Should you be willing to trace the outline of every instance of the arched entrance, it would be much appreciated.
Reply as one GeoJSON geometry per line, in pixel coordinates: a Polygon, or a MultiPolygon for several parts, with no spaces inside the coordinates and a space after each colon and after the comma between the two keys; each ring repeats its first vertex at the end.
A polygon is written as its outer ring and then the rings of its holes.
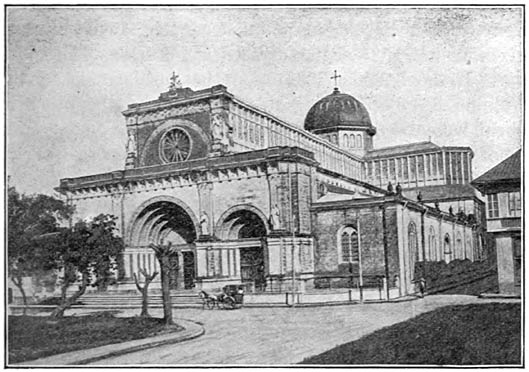
{"type": "Polygon", "coordinates": [[[149,246],[151,243],[158,244],[166,244],[170,243],[178,248],[178,254],[174,259],[171,275],[171,289],[191,288],[194,286],[195,274],[195,242],[197,237],[196,220],[190,209],[178,200],[157,199],[141,207],[138,213],[133,217],[133,221],[129,236],[129,252],[130,258],[128,263],[130,267],[128,271],[132,274],[142,268],[159,269],[154,253],[149,246]]]}
{"type": "Polygon", "coordinates": [[[229,241],[236,240],[240,256],[240,270],[242,282],[250,284],[255,290],[260,291],[265,289],[266,283],[266,263],[265,258],[266,242],[264,238],[267,234],[267,230],[266,223],[258,211],[254,211],[247,209],[234,208],[229,212],[224,215],[226,217],[221,217],[220,228],[220,233],[222,240],[229,241]]]}

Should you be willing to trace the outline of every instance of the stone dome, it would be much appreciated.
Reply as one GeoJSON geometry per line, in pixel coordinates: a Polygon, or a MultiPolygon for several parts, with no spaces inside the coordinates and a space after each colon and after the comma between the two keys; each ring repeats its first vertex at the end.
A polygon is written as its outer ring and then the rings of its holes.
{"type": "Polygon", "coordinates": [[[337,127],[353,127],[357,129],[367,128],[374,135],[375,129],[371,122],[368,111],[362,103],[350,95],[342,93],[335,87],[333,93],[321,99],[312,106],[305,119],[304,126],[306,130],[318,132],[325,131],[328,129],[340,129],[337,127]]]}

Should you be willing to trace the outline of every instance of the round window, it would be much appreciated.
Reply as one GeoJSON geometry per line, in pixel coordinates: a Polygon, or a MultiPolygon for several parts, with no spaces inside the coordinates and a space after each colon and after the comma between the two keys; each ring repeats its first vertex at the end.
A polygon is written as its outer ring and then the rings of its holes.
{"type": "Polygon", "coordinates": [[[191,150],[191,140],[187,133],[181,129],[176,128],[172,129],[165,133],[160,142],[160,155],[163,161],[167,163],[176,162],[181,162],[187,160],[190,154],[191,150]]]}

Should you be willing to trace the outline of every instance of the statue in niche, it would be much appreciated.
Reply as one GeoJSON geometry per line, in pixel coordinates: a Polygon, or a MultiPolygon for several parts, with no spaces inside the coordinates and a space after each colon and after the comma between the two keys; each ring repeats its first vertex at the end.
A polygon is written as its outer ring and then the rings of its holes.
{"type": "Polygon", "coordinates": [[[233,128],[226,119],[221,113],[217,113],[212,115],[212,132],[213,140],[219,142],[222,146],[224,150],[233,145],[233,128]]]}
{"type": "Polygon", "coordinates": [[[233,128],[229,123],[229,121],[225,120],[224,123],[224,135],[221,142],[225,147],[228,147],[233,145],[233,128]]]}
{"type": "Polygon", "coordinates": [[[136,153],[136,142],[135,137],[133,132],[129,132],[128,136],[127,149],[127,154],[131,154],[135,155],[136,153]]]}
{"type": "Polygon", "coordinates": [[[204,211],[203,211],[200,217],[200,223],[201,235],[209,235],[209,219],[207,213],[204,211]]]}
{"type": "Polygon", "coordinates": [[[280,211],[276,203],[271,209],[270,222],[272,229],[278,229],[280,226],[280,211]]]}
{"type": "Polygon", "coordinates": [[[212,135],[214,140],[218,140],[222,142],[224,136],[223,131],[223,127],[224,125],[222,116],[219,114],[216,114],[212,115],[212,135]]]}

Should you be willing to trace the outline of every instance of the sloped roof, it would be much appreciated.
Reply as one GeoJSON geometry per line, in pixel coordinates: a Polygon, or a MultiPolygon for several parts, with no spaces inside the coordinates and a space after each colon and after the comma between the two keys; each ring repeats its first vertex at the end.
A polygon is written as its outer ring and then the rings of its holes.
{"type": "Polygon", "coordinates": [[[422,142],[411,143],[407,144],[394,146],[376,149],[369,151],[367,155],[368,158],[375,157],[384,157],[419,151],[433,150],[437,150],[441,148],[441,147],[435,144],[430,141],[424,141],[422,142]]]}
{"type": "Polygon", "coordinates": [[[420,187],[411,188],[402,190],[403,196],[412,200],[417,200],[417,195],[420,190],[423,202],[447,199],[464,198],[471,198],[476,196],[476,189],[470,185],[466,184],[454,184],[452,185],[443,185],[420,187]]]}
{"type": "Polygon", "coordinates": [[[343,194],[351,194],[349,195],[356,194],[356,192],[355,191],[346,189],[342,187],[331,184],[326,184],[327,189],[329,192],[343,194]]]}
{"type": "Polygon", "coordinates": [[[472,181],[472,184],[481,185],[491,183],[521,180],[521,148],[509,157],[479,177],[472,181]]]}

